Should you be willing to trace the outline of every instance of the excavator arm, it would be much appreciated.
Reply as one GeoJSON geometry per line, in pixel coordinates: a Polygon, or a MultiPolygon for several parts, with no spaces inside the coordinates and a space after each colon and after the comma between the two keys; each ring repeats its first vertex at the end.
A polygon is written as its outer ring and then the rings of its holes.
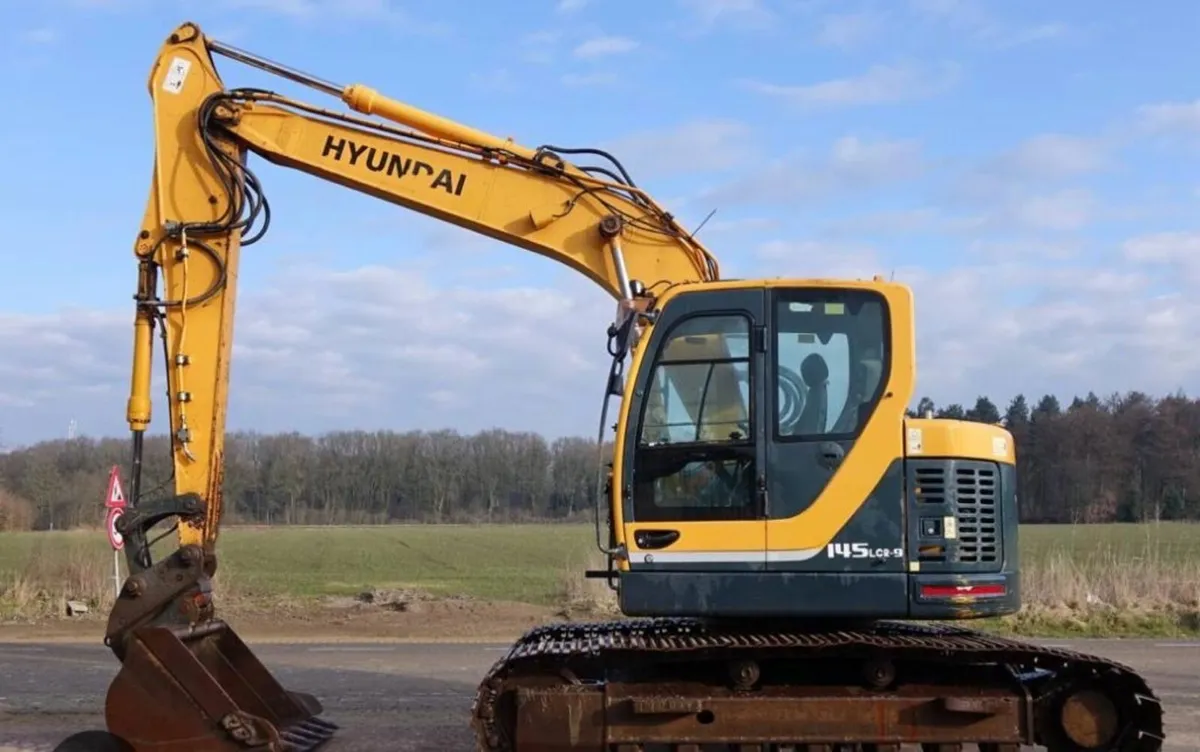
{"type": "Polygon", "coordinates": [[[636,339],[636,313],[646,311],[658,286],[718,279],[718,262],[675,219],[635,184],[617,161],[600,150],[522,146],[387,98],[364,85],[338,86],[207,38],[195,24],[184,23],[164,42],[148,79],[154,115],[154,159],[150,193],[135,248],[138,269],[132,374],[127,416],[133,439],[130,512],[120,521],[131,574],[110,615],[105,641],[124,664],[110,690],[107,708],[109,729],[137,747],[204,749],[239,749],[283,739],[324,739],[333,730],[316,717],[321,707],[311,696],[285,692],[214,612],[211,591],[223,505],[224,439],[240,253],[266,232],[271,212],[262,185],[247,161],[250,154],[554,259],[585,275],[618,300],[617,315],[608,337],[626,351],[636,339]],[[143,438],[151,423],[151,376],[156,329],[162,343],[167,380],[174,491],[167,499],[140,502],[143,438]],[[261,89],[227,89],[214,64],[217,53],[339,98],[351,111],[327,109],[261,89]],[[148,537],[152,527],[176,518],[179,548],[154,562],[148,537]],[[564,154],[605,156],[611,167],[576,166],[564,154]],[[145,710],[152,703],[177,709],[169,723],[145,710]],[[211,747],[196,746],[196,734],[209,739],[211,747]]]}
{"type": "Polygon", "coordinates": [[[195,25],[185,23],[170,36],[152,70],[149,87],[154,106],[155,162],[149,201],[135,248],[140,267],[132,386],[127,417],[135,437],[150,426],[150,377],[153,328],[161,325],[166,354],[177,493],[197,495],[204,511],[180,526],[180,544],[201,543],[211,550],[221,513],[220,468],[240,249],[260,239],[269,219],[269,205],[256,175],[246,164],[249,153],[556,260],[590,278],[618,300],[630,300],[646,286],[717,279],[717,261],[671,215],[635,185],[615,159],[613,168],[580,168],[566,161],[561,154],[599,151],[524,147],[386,98],[364,85],[336,86],[207,39],[195,25]],[[265,90],[226,90],[213,61],[215,51],[336,95],[360,115],[321,108],[265,90]],[[368,118],[373,114],[399,125],[368,118]]]}

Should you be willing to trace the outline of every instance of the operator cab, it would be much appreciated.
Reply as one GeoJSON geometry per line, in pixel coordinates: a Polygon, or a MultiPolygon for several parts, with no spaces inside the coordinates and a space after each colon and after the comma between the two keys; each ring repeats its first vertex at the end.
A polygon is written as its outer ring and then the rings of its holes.
{"type": "MultiPolygon", "coordinates": [[[[766,290],[750,288],[696,293],[676,298],[654,330],[659,336],[648,343],[639,379],[649,382],[639,405],[630,412],[628,429],[634,431],[632,520],[641,521],[692,521],[757,520],[760,527],[769,511],[764,504],[772,497],[758,488],[758,480],[771,483],[773,454],[796,455],[788,446],[823,440],[850,442],[877,400],[882,353],[887,342],[882,303],[873,293],[853,294],[843,290],[766,290]],[[705,296],[696,310],[680,315],[675,312],[694,295],[705,296]],[[773,295],[776,305],[765,304],[773,295]]],[[[792,513],[803,511],[796,502],[792,513]]]]}
{"type": "MultiPolygon", "coordinates": [[[[906,504],[919,492],[906,456],[906,409],[913,395],[915,373],[911,292],[904,286],[878,280],[835,283],[729,282],[690,286],[666,295],[637,352],[621,406],[611,494],[621,608],[628,615],[908,617],[923,607],[912,575],[920,571],[918,519],[906,504]]],[[[928,564],[934,577],[953,578],[967,571],[1007,581],[1016,558],[997,536],[991,545],[997,556],[976,566],[948,561],[928,564]]],[[[951,458],[935,460],[977,469],[980,483],[999,476],[999,462],[961,454],[950,441],[951,458]]],[[[1009,497],[980,486],[990,500],[981,513],[993,528],[1009,497]]],[[[981,610],[1015,608],[1006,583],[1000,598],[981,610]]],[[[928,510],[941,518],[954,513],[952,499],[947,507],[928,510]]]]}

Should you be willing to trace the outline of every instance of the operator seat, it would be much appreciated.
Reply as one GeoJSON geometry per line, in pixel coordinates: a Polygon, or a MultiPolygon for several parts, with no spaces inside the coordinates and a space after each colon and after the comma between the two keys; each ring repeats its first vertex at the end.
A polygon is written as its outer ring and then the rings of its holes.
{"type": "Polygon", "coordinates": [[[860,367],[862,390],[859,396],[860,402],[857,411],[857,424],[846,430],[853,431],[861,427],[870,419],[870,414],[874,405],[873,398],[882,378],[883,366],[882,359],[877,357],[865,357],[860,363],[860,367]]]}
{"type": "Polygon", "coordinates": [[[808,389],[804,407],[796,423],[795,432],[799,434],[817,434],[825,432],[828,403],[828,386],[829,368],[824,358],[815,352],[803,359],[800,370],[801,377],[808,389]]]}

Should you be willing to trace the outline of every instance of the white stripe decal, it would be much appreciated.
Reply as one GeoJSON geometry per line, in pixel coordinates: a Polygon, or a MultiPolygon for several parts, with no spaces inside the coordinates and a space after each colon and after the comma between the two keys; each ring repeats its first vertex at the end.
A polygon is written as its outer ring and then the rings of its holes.
{"type": "Polygon", "coordinates": [[[823,546],[822,548],[800,549],[771,551],[767,552],[766,557],[768,561],[786,562],[787,561],[805,561],[814,558],[825,550],[823,546]]]}
{"type": "Polygon", "coordinates": [[[714,551],[695,551],[693,552],[631,552],[631,563],[702,563],[715,562],[752,563],[765,561],[765,551],[728,551],[724,552],[714,551]]]}
{"type": "Polygon", "coordinates": [[[750,563],[806,561],[815,557],[825,549],[823,548],[773,551],[703,551],[681,552],[649,552],[643,551],[631,552],[631,563],[750,563]]]}

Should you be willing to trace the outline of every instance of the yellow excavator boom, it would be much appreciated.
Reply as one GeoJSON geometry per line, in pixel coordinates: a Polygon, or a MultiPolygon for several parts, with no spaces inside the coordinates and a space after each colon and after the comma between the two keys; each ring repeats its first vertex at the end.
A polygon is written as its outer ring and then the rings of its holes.
{"type": "Polygon", "coordinates": [[[559,261],[591,279],[618,300],[631,299],[630,280],[672,284],[717,279],[718,263],[669,213],[616,169],[586,171],[566,161],[557,147],[527,148],[387,98],[364,85],[336,86],[205,38],[196,25],[184,24],[173,33],[154,64],[149,84],[155,114],[155,158],[151,192],[135,249],[140,264],[133,378],[127,418],[135,434],[149,427],[152,330],[156,320],[163,325],[169,364],[170,418],[174,444],[177,494],[197,493],[206,511],[180,527],[180,544],[202,543],[210,548],[218,533],[222,448],[240,247],[260,238],[245,235],[269,210],[256,176],[246,165],[246,152],[559,261]],[[282,75],[341,98],[362,116],[322,108],[261,90],[225,90],[211,57],[214,51],[282,75]],[[160,278],[166,293],[160,301],[155,294],[160,278]]]}

